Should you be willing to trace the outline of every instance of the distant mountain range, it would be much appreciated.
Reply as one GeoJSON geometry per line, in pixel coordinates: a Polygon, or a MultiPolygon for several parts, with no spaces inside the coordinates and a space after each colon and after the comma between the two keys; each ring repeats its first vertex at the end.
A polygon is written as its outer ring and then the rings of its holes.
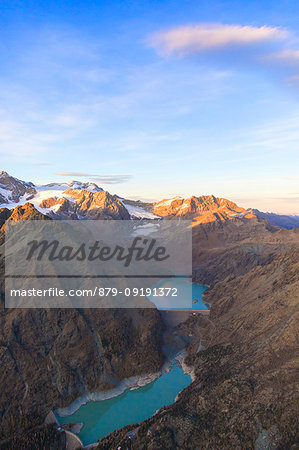
{"type": "Polygon", "coordinates": [[[253,209],[250,211],[252,211],[258,216],[268,221],[271,225],[276,226],[282,227],[288,229],[299,228],[299,216],[293,215],[283,215],[272,213],[267,212],[269,213],[262,212],[257,209],[253,209]]]}
{"type": "Polygon", "coordinates": [[[37,186],[12,177],[5,172],[0,172],[0,382],[2,388],[0,398],[0,449],[66,448],[57,444],[63,433],[54,426],[43,425],[50,410],[68,405],[82,395],[114,388],[124,379],[159,372],[166,358],[165,347],[175,352],[186,345],[186,364],[193,369],[194,381],[178,395],[176,402],[162,409],[143,423],[129,425],[103,438],[97,448],[173,449],[200,448],[227,449],[236,448],[261,449],[296,448],[296,407],[298,403],[295,393],[298,339],[299,263],[299,229],[288,230],[272,225],[255,210],[245,210],[229,200],[212,196],[166,199],[156,203],[133,201],[113,195],[94,184],[75,182],[37,186]],[[192,218],[192,255],[193,281],[209,287],[205,293],[205,300],[211,307],[209,316],[191,314],[175,328],[169,328],[160,311],[153,309],[5,309],[4,234],[6,222],[24,220],[58,220],[63,219],[150,219],[159,220],[192,218]],[[53,442],[50,446],[46,438],[50,433],[53,442]],[[130,431],[135,435],[133,441],[127,437],[130,431]],[[40,440],[36,445],[37,432],[40,440]]]}
{"type": "Polygon", "coordinates": [[[4,171],[0,171],[0,208],[6,208],[10,210],[29,202],[41,213],[50,217],[58,219],[143,219],[176,219],[180,218],[192,219],[198,223],[219,222],[230,220],[244,220],[257,217],[267,220],[269,224],[290,229],[299,226],[299,216],[286,216],[269,213],[263,213],[256,209],[247,210],[224,198],[218,198],[212,195],[206,196],[183,198],[179,196],[153,203],[147,203],[140,201],[134,201],[111,194],[94,183],[75,181],[60,183],[52,183],[44,185],[36,185],[31,182],[26,182],[12,176],[4,171]]]}

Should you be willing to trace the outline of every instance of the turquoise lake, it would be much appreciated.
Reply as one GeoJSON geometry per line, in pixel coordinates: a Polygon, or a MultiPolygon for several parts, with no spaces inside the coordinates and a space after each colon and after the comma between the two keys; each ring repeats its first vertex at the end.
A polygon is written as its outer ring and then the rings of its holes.
{"type": "Polygon", "coordinates": [[[202,301],[202,295],[204,291],[208,288],[208,286],[191,283],[190,284],[189,280],[176,278],[172,278],[161,281],[156,287],[159,288],[177,288],[178,292],[178,297],[167,296],[163,296],[159,297],[150,296],[149,299],[156,305],[157,309],[162,310],[184,310],[188,309],[199,310],[208,310],[209,306],[202,301]]]}
{"type": "Polygon", "coordinates": [[[192,301],[197,301],[197,303],[192,303],[192,309],[199,310],[208,310],[209,308],[209,306],[205,303],[202,300],[202,295],[204,291],[208,289],[208,286],[195,284],[193,282],[192,287],[192,301]]]}
{"type": "Polygon", "coordinates": [[[91,401],[81,407],[72,415],[65,417],[56,416],[60,424],[71,423],[84,423],[83,427],[78,435],[84,445],[93,443],[115,430],[129,424],[142,421],[150,417],[159,409],[163,406],[169,405],[173,403],[177,394],[191,383],[191,377],[183,372],[182,368],[175,365],[169,373],[165,373],[156,380],[146,386],[133,390],[128,390],[116,397],[107,400],[99,401],[91,401]]]}
{"type": "MultiPolygon", "coordinates": [[[[82,442],[85,446],[95,442],[115,430],[129,424],[142,421],[152,416],[157,410],[174,402],[176,395],[191,383],[191,377],[187,374],[185,374],[180,366],[175,364],[169,373],[165,373],[156,380],[143,387],[133,390],[127,390],[122,394],[108,400],[96,401],[91,401],[82,406],[72,415],[65,417],[57,417],[59,424],[74,423],[84,423],[83,427],[78,435],[82,442]]],[[[192,299],[197,301],[191,304],[190,310],[208,310],[209,306],[202,302],[202,294],[208,287],[196,284],[190,286],[189,282],[183,279],[170,279],[163,281],[163,286],[179,287],[181,292],[185,292],[190,294],[190,287],[192,287],[192,299]]],[[[173,303],[167,305],[168,299],[162,300],[162,304],[157,305],[158,309],[181,309],[179,308],[173,308],[173,303]]]]}

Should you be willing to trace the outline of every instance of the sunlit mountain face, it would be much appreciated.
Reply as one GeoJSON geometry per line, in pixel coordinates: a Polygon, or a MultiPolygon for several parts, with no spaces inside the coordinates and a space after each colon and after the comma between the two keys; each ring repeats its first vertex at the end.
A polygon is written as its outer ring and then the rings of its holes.
{"type": "Polygon", "coordinates": [[[213,195],[207,196],[185,198],[179,197],[161,200],[160,202],[148,203],[126,199],[116,195],[112,195],[94,183],[74,181],[67,183],[53,183],[38,186],[32,183],[25,182],[13,177],[2,171],[0,175],[0,195],[1,207],[11,209],[29,202],[40,212],[54,218],[63,218],[82,219],[87,218],[140,219],[150,219],[155,220],[161,218],[172,219],[177,218],[196,219],[198,223],[219,220],[228,220],[234,218],[249,218],[256,217],[254,213],[237,206],[234,202],[221,198],[217,198],[213,195]]]}

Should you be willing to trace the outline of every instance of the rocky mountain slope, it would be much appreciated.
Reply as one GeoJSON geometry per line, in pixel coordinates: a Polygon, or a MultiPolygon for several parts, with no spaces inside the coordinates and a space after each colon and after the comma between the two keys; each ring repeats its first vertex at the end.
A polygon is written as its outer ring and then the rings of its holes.
{"type": "MultiPolygon", "coordinates": [[[[193,220],[193,276],[195,281],[210,286],[205,299],[211,306],[211,317],[190,317],[184,326],[193,337],[193,343],[189,345],[187,363],[194,366],[196,375],[194,382],[180,394],[176,403],[161,410],[146,422],[126,427],[100,441],[99,448],[174,449],[220,449],[243,448],[270,449],[296,448],[296,420],[295,368],[299,366],[296,357],[298,338],[296,324],[299,289],[299,231],[274,227],[251,211],[247,211],[228,200],[209,196],[170,199],[154,204],[127,201],[93,186],[47,186],[33,193],[29,192],[18,198],[22,204],[13,207],[18,195],[6,199],[5,207],[0,209],[0,445],[13,436],[27,436],[28,429],[38,430],[48,411],[55,406],[65,406],[86,392],[112,387],[120,380],[129,376],[159,370],[164,359],[162,348],[163,322],[158,310],[53,310],[49,309],[25,310],[5,310],[4,305],[4,275],[3,246],[5,223],[12,220],[49,219],[42,211],[55,218],[77,219],[81,218],[118,219],[137,217],[144,212],[166,219],[187,218],[193,220]],[[135,439],[128,439],[127,431],[136,429],[135,439]],[[27,195],[34,195],[29,204],[24,201],[27,195]],[[200,343],[205,348],[198,352],[200,343]]],[[[53,438],[52,430],[42,429],[43,433],[53,438]]],[[[18,192],[36,187],[23,186],[18,192]]]]}
{"type": "Polygon", "coordinates": [[[1,388],[0,403],[0,442],[18,430],[18,424],[22,424],[26,416],[34,417],[29,420],[34,424],[37,416],[42,421],[51,408],[65,406],[84,393],[112,387],[120,380],[135,375],[159,370],[164,359],[161,348],[163,325],[159,314],[156,310],[94,309],[4,309],[4,285],[3,236],[5,224],[10,220],[49,219],[36,210],[30,203],[12,209],[0,209],[0,368],[0,384],[1,388]],[[14,421],[13,431],[10,423],[14,421]]]}
{"type": "Polygon", "coordinates": [[[129,426],[101,440],[98,449],[123,448],[144,449],[230,449],[234,448],[251,449],[282,449],[297,448],[298,438],[298,426],[296,416],[299,400],[297,387],[298,350],[299,258],[299,230],[289,231],[268,226],[265,220],[254,218],[240,224],[234,220],[224,223],[194,224],[193,231],[194,278],[201,283],[210,284],[210,289],[206,292],[205,299],[211,306],[210,317],[192,318],[185,324],[197,339],[188,349],[188,356],[185,362],[194,367],[196,377],[193,383],[183,391],[173,405],[163,408],[151,418],[142,423],[129,426]],[[128,439],[127,433],[134,429],[134,439],[128,439]],[[203,350],[199,351],[199,344],[203,345],[203,350]]]}
{"type": "Polygon", "coordinates": [[[50,218],[44,215],[37,211],[31,203],[27,203],[24,205],[20,205],[13,209],[0,208],[0,228],[1,238],[3,238],[5,229],[5,223],[10,221],[31,220],[49,220],[50,218]]]}

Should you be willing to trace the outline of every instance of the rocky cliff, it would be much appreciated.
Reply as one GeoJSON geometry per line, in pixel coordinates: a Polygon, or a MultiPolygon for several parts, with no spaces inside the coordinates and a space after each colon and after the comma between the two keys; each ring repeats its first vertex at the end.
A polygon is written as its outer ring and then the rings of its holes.
{"type": "Polygon", "coordinates": [[[40,203],[41,208],[52,208],[52,214],[56,214],[63,218],[71,218],[76,219],[81,218],[104,219],[130,219],[130,215],[125,207],[117,197],[112,195],[108,191],[93,192],[82,189],[68,189],[63,192],[64,197],[54,197],[44,200],[40,203]]]}

